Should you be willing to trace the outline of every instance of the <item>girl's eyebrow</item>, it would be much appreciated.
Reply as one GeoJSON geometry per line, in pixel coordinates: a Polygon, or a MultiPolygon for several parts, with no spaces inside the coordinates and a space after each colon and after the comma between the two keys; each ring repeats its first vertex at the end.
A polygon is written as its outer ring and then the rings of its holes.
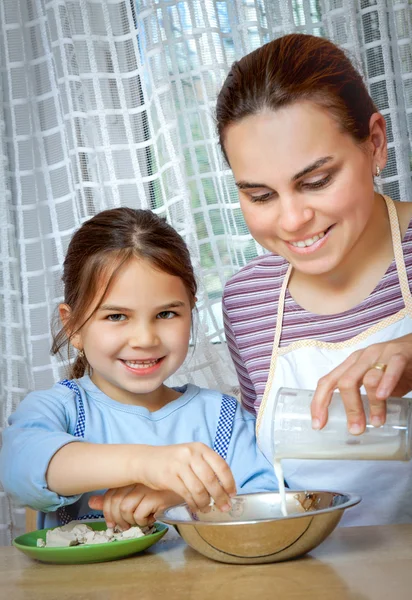
{"type": "MultiPolygon", "coordinates": [[[[329,161],[333,160],[333,156],[326,156],[317,160],[306,167],[293,176],[291,180],[295,181],[313,171],[319,168],[329,161]]],[[[271,187],[264,183],[256,183],[244,181],[242,180],[235,183],[238,189],[242,190],[244,189],[265,188],[269,188],[271,187]]]]}
{"type": "MultiPolygon", "coordinates": [[[[104,311],[125,312],[131,312],[134,310],[129,308],[119,306],[109,305],[101,305],[99,308],[100,311],[104,311]]],[[[156,307],[156,310],[162,311],[167,310],[171,308],[184,307],[186,304],[182,301],[177,300],[160,306],[156,307]]]]}
{"type": "Polygon", "coordinates": [[[125,307],[110,305],[101,305],[99,308],[100,311],[109,311],[126,312],[130,312],[131,309],[125,307]]]}
{"type": "Polygon", "coordinates": [[[186,306],[186,303],[182,301],[176,301],[178,300],[168,303],[168,304],[156,307],[156,310],[163,311],[167,310],[171,308],[175,308],[182,307],[186,306]]]}

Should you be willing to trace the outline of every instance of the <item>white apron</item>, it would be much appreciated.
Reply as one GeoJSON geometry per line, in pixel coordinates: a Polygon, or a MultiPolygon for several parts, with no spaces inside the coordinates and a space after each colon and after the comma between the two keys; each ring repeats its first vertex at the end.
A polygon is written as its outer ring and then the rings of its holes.
{"type": "MultiPolygon", "coordinates": [[[[315,389],[319,379],[343,362],[353,352],[375,343],[389,341],[412,332],[412,302],[402,250],[402,244],[397,213],[393,201],[385,196],[389,216],[396,266],[405,307],[395,314],[374,325],[360,334],[343,342],[333,343],[314,340],[300,340],[285,347],[278,347],[281,334],[285,295],[292,267],[287,270],[280,294],[273,350],[268,378],[257,420],[257,439],[260,447],[269,460],[274,460],[271,451],[271,415],[276,394],[280,387],[315,389]]],[[[412,462],[384,461],[290,460],[282,460],[285,481],[292,490],[325,490],[360,494],[363,500],[359,505],[346,511],[341,521],[341,525],[361,525],[412,522],[412,462]]]]}

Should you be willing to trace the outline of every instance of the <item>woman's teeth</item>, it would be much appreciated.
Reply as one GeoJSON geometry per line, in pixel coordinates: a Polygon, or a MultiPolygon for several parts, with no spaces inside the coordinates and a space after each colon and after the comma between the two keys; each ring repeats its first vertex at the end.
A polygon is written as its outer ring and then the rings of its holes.
{"type": "Polygon", "coordinates": [[[125,364],[130,367],[136,369],[143,368],[147,368],[153,366],[158,363],[160,359],[154,359],[156,360],[138,361],[124,361],[125,364]]]}
{"type": "Polygon", "coordinates": [[[302,241],[295,242],[291,242],[292,245],[296,247],[302,248],[308,246],[310,246],[316,242],[320,239],[324,237],[325,233],[326,232],[322,232],[312,237],[302,241]]]}

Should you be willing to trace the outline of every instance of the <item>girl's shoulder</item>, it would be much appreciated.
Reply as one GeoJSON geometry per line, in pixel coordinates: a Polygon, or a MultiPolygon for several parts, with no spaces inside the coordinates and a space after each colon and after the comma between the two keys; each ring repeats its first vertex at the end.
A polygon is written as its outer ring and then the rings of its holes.
{"type": "Polygon", "coordinates": [[[74,386],[71,388],[61,384],[60,382],[56,382],[51,388],[43,390],[34,390],[28,393],[22,402],[27,403],[46,403],[55,402],[60,403],[63,405],[70,403],[76,399],[76,394],[74,386]]]}
{"type": "Polygon", "coordinates": [[[246,421],[255,420],[255,415],[254,415],[243,408],[241,404],[235,397],[217,390],[197,387],[198,390],[196,398],[198,403],[202,404],[207,412],[212,412],[214,417],[220,417],[221,414],[223,419],[232,414],[236,419],[240,418],[246,421]]]}
{"type": "Polygon", "coordinates": [[[9,418],[9,424],[34,422],[42,419],[50,423],[59,423],[64,424],[64,428],[69,427],[76,422],[77,416],[77,404],[75,392],[57,383],[50,388],[45,390],[36,390],[29,392],[9,418]]]}

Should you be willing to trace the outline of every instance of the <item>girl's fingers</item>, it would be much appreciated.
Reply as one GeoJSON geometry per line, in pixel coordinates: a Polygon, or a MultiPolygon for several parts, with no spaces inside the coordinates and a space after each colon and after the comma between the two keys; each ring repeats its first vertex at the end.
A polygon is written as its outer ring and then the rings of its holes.
{"type": "Polygon", "coordinates": [[[140,526],[144,526],[151,525],[155,522],[155,513],[158,509],[157,503],[153,502],[150,496],[144,496],[136,508],[133,514],[133,518],[134,522],[140,526]]]}
{"type": "Polygon", "coordinates": [[[108,516],[109,514],[110,523],[118,526],[119,527],[124,530],[128,529],[130,525],[124,518],[122,514],[121,508],[121,504],[124,498],[129,492],[133,490],[134,486],[126,486],[126,487],[110,490],[105,494],[105,506],[104,513],[106,518],[106,510],[108,516]]]}
{"type": "Polygon", "coordinates": [[[191,465],[185,465],[180,474],[180,478],[186,489],[186,495],[188,494],[191,496],[192,510],[200,510],[209,504],[210,500],[210,496],[205,487],[203,482],[192,469],[191,465]]]}
{"type": "Polygon", "coordinates": [[[103,495],[103,513],[106,523],[108,527],[113,527],[117,524],[114,520],[112,512],[111,501],[112,497],[116,490],[114,489],[110,489],[103,495]]]}
{"type": "Polygon", "coordinates": [[[120,512],[123,519],[130,525],[135,525],[136,521],[135,522],[134,514],[136,510],[141,504],[145,497],[145,492],[137,487],[128,494],[124,496],[120,503],[120,512]]]}
{"type": "Polygon", "coordinates": [[[89,507],[93,509],[94,510],[103,510],[103,495],[92,495],[94,496],[90,496],[88,501],[89,507]]]}
{"type": "Polygon", "coordinates": [[[208,463],[205,460],[200,463],[193,464],[193,470],[199,481],[201,481],[204,487],[205,492],[203,504],[200,506],[197,497],[196,500],[201,510],[205,510],[207,511],[210,504],[210,499],[211,497],[217,507],[222,510],[229,510],[230,506],[230,498],[223,488],[216,474],[208,463]]]}
{"type": "MultiPolygon", "coordinates": [[[[214,451],[208,448],[207,448],[203,455],[204,460],[207,462],[214,474],[220,486],[229,497],[237,494],[236,485],[232,472],[227,462],[219,455],[214,451]]],[[[215,479],[213,479],[212,484],[215,485],[215,479]]]]}
{"type": "MultiPolygon", "coordinates": [[[[168,488],[182,499],[183,502],[187,504],[192,511],[198,510],[198,506],[194,500],[191,491],[187,487],[185,483],[180,474],[177,476],[172,477],[174,478],[169,478],[169,484],[168,488]]],[[[186,465],[185,468],[189,468],[186,465]]]]}

